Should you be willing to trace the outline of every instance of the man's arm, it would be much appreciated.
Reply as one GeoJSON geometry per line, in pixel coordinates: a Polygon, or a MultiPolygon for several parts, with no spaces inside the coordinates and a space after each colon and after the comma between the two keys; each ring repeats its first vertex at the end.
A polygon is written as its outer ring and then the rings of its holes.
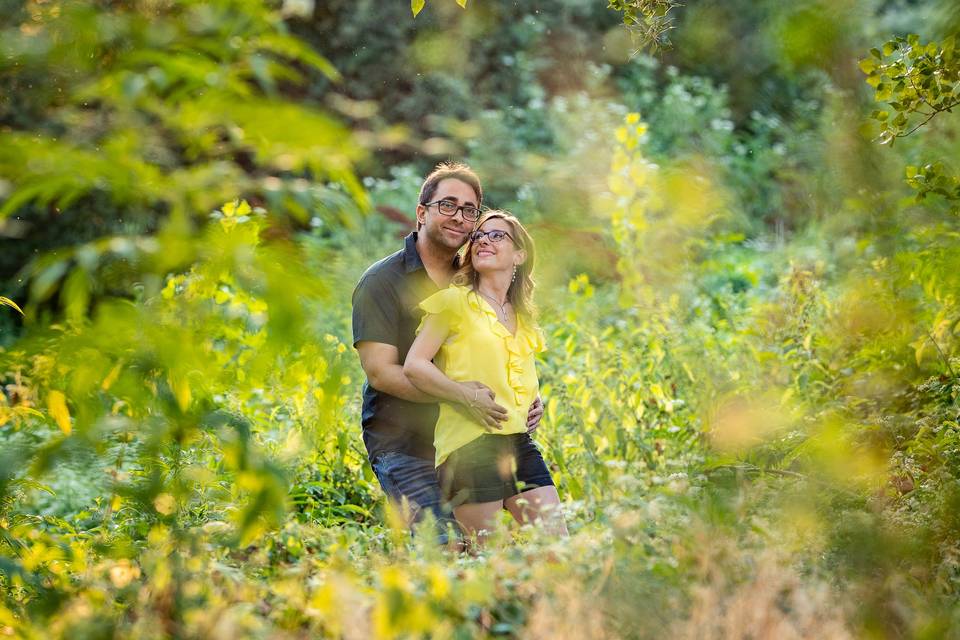
{"type": "Polygon", "coordinates": [[[375,273],[363,277],[355,289],[352,300],[353,312],[352,318],[354,345],[358,352],[361,364],[371,386],[377,390],[411,402],[434,403],[436,399],[424,393],[412,385],[403,373],[397,345],[400,322],[400,305],[393,284],[381,274],[375,273]]]}
{"type": "Polygon", "coordinates": [[[399,351],[394,345],[370,341],[361,341],[356,344],[362,367],[367,376],[370,385],[380,391],[411,402],[428,403],[436,403],[438,399],[421,391],[410,382],[403,371],[403,367],[399,360],[399,351]]]}
{"type": "MultiPolygon", "coordinates": [[[[412,402],[429,403],[437,403],[439,399],[423,392],[411,383],[403,371],[403,367],[398,361],[398,349],[392,345],[370,341],[361,341],[356,345],[362,366],[370,384],[377,390],[412,402]]],[[[472,381],[461,383],[465,386],[483,392],[492,393],[486,385],[472,381]]]]}

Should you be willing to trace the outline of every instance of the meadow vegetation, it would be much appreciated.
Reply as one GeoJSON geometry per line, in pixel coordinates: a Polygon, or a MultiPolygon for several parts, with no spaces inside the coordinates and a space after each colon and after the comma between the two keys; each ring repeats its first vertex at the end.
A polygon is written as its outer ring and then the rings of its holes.
{"type": "Polygon", "coordinates": [[[595,638],[960,638],[960,166],[960,53],[954,49],[960,14],[949,2],[645,2],[419,3],[346,2],[0,0],[0,627],[0,635],[22,638],[296,637],[595,638]],[[350,342],[350,293],[364,267],[395,249],[409,227],[422,174],[447,156],[468,160],[484,178],[488,204],[513,210],[531,229],[539,249],[537,302],[549,349],[539,363],[545,416],[536,436],[557,482],[572,536],[555,541],[506,522],[483,553],[457,555],[407,533],[385,503],[360,441],[359,390],[364,377],[350,342]]]}

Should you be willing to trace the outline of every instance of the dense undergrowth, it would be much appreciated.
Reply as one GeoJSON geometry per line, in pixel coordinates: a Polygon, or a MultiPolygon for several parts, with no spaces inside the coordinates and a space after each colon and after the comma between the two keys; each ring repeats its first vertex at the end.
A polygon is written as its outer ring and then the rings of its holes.
{"type": "MultiPolygon", "coordinates": [[[[361,374],[345,337],[348,286],[295,292],[297,320],[285,320],[286,341],[271,345],[267,312],[290,294],[290,282],[262,288],[277,257],[272,246],[255,245],[261,212],[227,206],[201,239],[206,253],[189,273],[169,278],[157,298],[104,305],[91,322],[51,328],[4,353],[4,366],[19,386],[4,435],[3,624],[22,637],[312,635],[358,637],[430,634],[435,636],[630,637],[646,636],[721,637],[745,633],[785,637],[843,637],[874,633],[936,638],[953,628],[957,586],[957,381],[943,360],[943,337],[931,352],[914,344],[927,299],[919,288],[904,287],[892,262],[851,256],[849,267],[804,263],[815,237],[789,246],[709,243],[663,292],[576,277],[565,287],[540,291],[542,320],[551,347],[540,367],[547,412],[538,436],[564,498],[572,536],[567,540],[543,540],[533,530],[509,529],[480,557],[452,556],[391,526],[357,439],[357,392],[361,374]],[[243,261],[224,272],[225,259],[243,261]]],[[[386,238],[327,268],[344,282],[393,239],[386,238]]],[[[323,243],[300,246],[305,265],[324,258],[323,243]]]]}
{"type": "MultiPolygon", "coordinates": [[[[0,199],[13,216],[0,229],[13,243],[2,264],[25,316],[1,299],[0,402],[0,635],[28,638],[197,637],[960,638],[960,400],[958,223],[949,168],[933,161],[956,150],[957,124],[946,110],[912,137],[881,151],[863,131],[867,87],[844,56],[861,28],[872,38],[891,20],[916,21],[917,7],[843,6],[826,25],[816,3],[778,13],[777,3],[691,3],[675,35],[683,70],[658,57],[588,58],[559,75],[562,54],[537,57],[551,40],[627,51],[597,8],[556,1],[539,18],[507,3],[459,12],[454,3],[432,2],[436,23],[410,46],[416,65],[369,69],[369,52],[355,51],[356,34],[377,28],[392,36],[368,44],[384,61],[397,57],[414,24],[371,17],[340,1],[316,8],[312,20],[256,1],[135,10],[74,2],[62,11],[42,2],[15,3],[27,27],[3,31],[13,69],[3,80],[23,102],[1,102],[0,199]],[[516,210],[537,239],[540,319],[549,347],[539,365],[546,414],[536,436],[557,482],[572,536],[555,541],[506,522],[485,552],[455,555],[408,534],[386,507],[359,438],[360,369],[349,339],[350,290],[367,264],[398,248],[423,167],[399,160],[417,135],[428,149],[467,154],[490,184],[489,202],[516,210]],[[290,32],[324,32],[348,86],[321,107],[314,101],[340,76],[290,32]],[[734,31],[743,20],[751,42],[724,41],[730,56],[710,55],[703,25],[734,31]],[[450,40],[477,43],[476,66],[432,55],[450,40]],[[412,87],[402,100],[388,100],[384,82],[362,82],[366,73],[401,75],[412,87]],[[380,178],[355,179],[370,150],[382,152],[380,178]],[[218,72],[202,77],[182,63],[202,54],[218,72]],[[73,49],[56,36],[95,23],[73,49]],[[277,111],[310,124],[293,135],[277,111]],[[62,91],[26,90],[47,75],[62,91]],[[118,54],[89,63],[84,55],[116,47],[118,54]]],[[[904,72],[950,103],[954,45],[901,39],[876,50],[860,68],[892,114],[872,114],[889,139],[916,122],[904,72]]]]}

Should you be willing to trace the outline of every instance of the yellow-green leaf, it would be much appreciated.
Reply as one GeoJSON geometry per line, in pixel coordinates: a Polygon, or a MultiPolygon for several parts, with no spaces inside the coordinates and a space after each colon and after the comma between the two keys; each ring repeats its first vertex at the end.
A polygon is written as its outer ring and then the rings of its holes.
{"type": "Polygon", "coordinates": [[[124,362],[120,361],[115,365],[104,379],[101,385],[101,389],[104,391],[108,391],[113,384],[118,378],[124,362]]]}
{"type": "Polygon", "coordinates": [[[918,368],[921,365],[926,348],[927,344],[926,337],[915,342],[915,357],[918,368]]]}
{"type": "Polygon", "coordinates": [[[8,306],[13,308],[18,311],[23,316],[23,311],[15,302],[8,298],[0,296],[0,306],[8,306]]]}
{"type": "Polygon", "coordinates": [[[411,8],[414,18],[421,12],[425,5],[425,0],[411,0],[411,8]]]}
{"type": "Polygon", "coordinates": [[[66,403],[66,397],[61,391],[53,390],[48,393],[47,404],[49,413],[54,419],[61,430],[66,435],[70,435],[72,428],[69,410],[66,403]]]}
{"type": "Polygon", "coordinates": [[[178,376],[170,376],[169,381],[171,389],[179,407],[183,411],[187,411],[190,405],[192,399],[192,395],[190,386],[186,379],[178,376]]]}

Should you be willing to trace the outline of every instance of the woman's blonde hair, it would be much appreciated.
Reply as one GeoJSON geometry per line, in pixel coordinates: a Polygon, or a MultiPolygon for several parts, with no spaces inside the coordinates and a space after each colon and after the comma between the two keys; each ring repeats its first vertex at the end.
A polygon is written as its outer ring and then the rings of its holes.
{"type": "MultiPolygon", "coordinates": [[[[518,313],[531,317],[535,316],[536,311],[533,301],[533,294],[535,283],[532,277],[535,260],[535,250],[533,240],[522,224],[515,216],[504,210],[489,210],[482,215],[475,225],[475,229],[479,229],[484,223],[492,219],[503,219],[511,228],[511,234],[515,246],[526,253],[526,260],[516,267],[516,275],[507,292],[507,299],[518,313]]],[[[469,287],[476,290],[480,278],[472,264],[472,254],[473,240],[471,239],[465,247],[465,253],[460,262],[460,266],[453,278],[452,284],[469,287]]]]}

